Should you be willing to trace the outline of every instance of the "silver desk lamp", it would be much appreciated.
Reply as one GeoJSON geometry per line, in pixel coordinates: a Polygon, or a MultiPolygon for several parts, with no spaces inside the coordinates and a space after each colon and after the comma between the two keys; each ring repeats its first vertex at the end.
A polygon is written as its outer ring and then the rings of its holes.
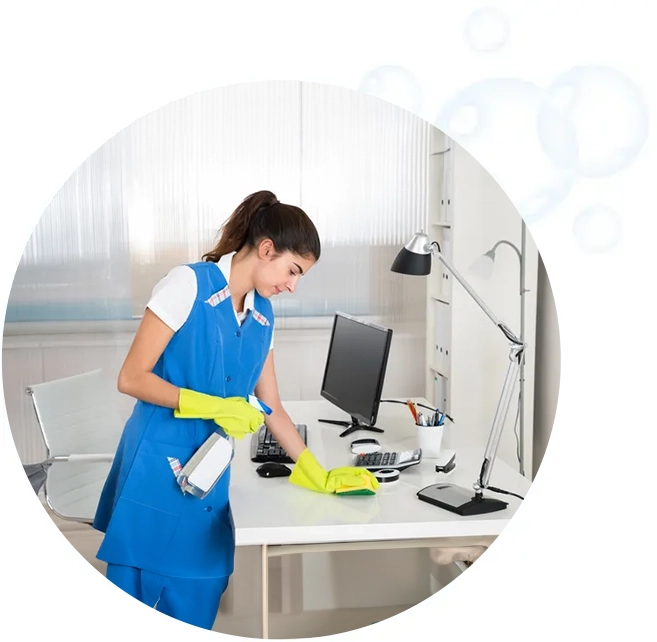
{"type": "Polygon", "coordinates": [[[505,509],[509,505],[501,500],[484,496],[484,490],[488,489],[497,492],[505,492],[489,486],[489,482],[497,450],[521,364],[523,360],[526,344],[498,319],[462,276],[443,255],[437,242],[431,242],[426,234],[418,232],[405,247],[400,250],[391,267],[391,271],[405,275],[426,276],[431,272],[432,255],[436,256],[463,287],[494,324],[499,328],[510,344],[509,365],[486,447],[479,476],[473,485],[474,492],[452,484],[436,484],[426,488],[418,493],[419,498],[461,515],[474,515],[493,512],[505,509]]]}
{"type": "MultiPolygon", "coordinates": [[[[520,338],[524,343],[525,333],[525,294],[530,291],[525,288],[526,225],[523,219],[522,223],[521,244],[520,250],[514,243],[507,240],[498,240],[493,247],[474,262],[471,268],[471,273],[486,279],[491,278],[497,249],[500,245],[506,245],[512,248],[518,257],[520,266],[519,283],[520,307],[520,338]]],[[[524,448],[525,428],[524,405],[525,360],[523,357],[519,372],[519,390],[518,413],[519,417],[518,456],[520,474],[525,475],[525,463],[524,448]]]]}

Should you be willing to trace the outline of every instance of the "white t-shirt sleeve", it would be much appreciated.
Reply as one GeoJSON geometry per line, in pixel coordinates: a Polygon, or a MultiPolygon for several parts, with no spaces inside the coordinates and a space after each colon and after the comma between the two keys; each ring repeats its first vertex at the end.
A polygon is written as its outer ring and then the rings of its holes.
{"type": "MultiPolygon", "coordinates": [[[[169,327],[175,332],[181,328],[189,316],[195,301],[197,293],[197,282],[195,272],[188,266],[182,265],[174,268],[162,279],[155,285],[147,306],[155,314],[169,327]]],[[[269,349],[272,350],[274,346],[274,332],[272,327],[272,335],[269,349]]]]}
{"type": "Polygon", "coordinates": [[[155,286],[147,306],[155,314],[168,326],[175,332],[179,330],[188,318],[194,304],[197,293],[197,283],[196,276],[192,268],[185,265],[181,265],[174,268],[162,279],[155,286]]]}

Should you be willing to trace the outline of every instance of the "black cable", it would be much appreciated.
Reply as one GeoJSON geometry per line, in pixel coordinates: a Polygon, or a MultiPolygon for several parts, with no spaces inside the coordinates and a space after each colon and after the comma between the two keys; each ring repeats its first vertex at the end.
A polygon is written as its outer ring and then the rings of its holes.
{"type": "Polygon", "coordinates": [[[486,490],[502,494],[509,495],[516,497],[522,500],[525,498],[515,493],[494,487],[490,486],[486,486],[486,490]]]}
{"type": "Polygon", "coordinates": [[[515,493],[487,485],[484,485],[483,479],[487,466],[490,462],[486,457],[483,461],[478,480],[478,485],[484,490],[489,490],[493,492],[514,496],[522,500],[525,498],[515,493]]]}
{"type": "MultiPolygon", "coordinates": [[[[392,399],[381,399],[380,402],[383,403],[397,403],[407,405],[405,401],[396,400],[392,399]]],[[[424,408],[431,411],[431,412],[435,412],[437,408],[433,408],[420,403],[414,404],[420,407],[424,408]]],[[[446,413],[442,413],[446,418],[450,420],[450,422],[455,423],[452,417],[446,413]]]]}

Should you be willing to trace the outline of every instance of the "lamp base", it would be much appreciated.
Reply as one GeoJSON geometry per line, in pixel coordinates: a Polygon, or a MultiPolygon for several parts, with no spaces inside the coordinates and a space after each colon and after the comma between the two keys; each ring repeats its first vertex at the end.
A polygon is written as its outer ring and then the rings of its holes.
{"type": "Polygon", "coordinates": [[[421,500],[463,516],[470,516],[490,513],[506,509],[509,503],[497,499],[478,495],[471,490],[451,484],[441,484],[432,485],[418,491],[417,497],[421,500]]]}

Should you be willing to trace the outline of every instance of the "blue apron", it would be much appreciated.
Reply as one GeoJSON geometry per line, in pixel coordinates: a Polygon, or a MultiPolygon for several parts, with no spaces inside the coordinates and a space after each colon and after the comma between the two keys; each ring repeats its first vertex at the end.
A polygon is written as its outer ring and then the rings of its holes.
{"type": "MultiPolygon", "coordinates": [[[[216,578],[232,574],[234,559],[234,527],[229,501],[230,467],[203,500],[181,492],[167,458],[177,458],[183,466],[214,431],[224,432],[211,420],[174,418],[173,410],[138,400],[126,424],[109,474],[102,492],[93,525],[96,530],[106,533],[96,558],[108,563],[133,567],[152,573],[181,578],[216,578]]],[[[272,304],[256,292],[254,307],[240,327],[236,318],[227,283],[216,263],[202,262],[189,265],[195,272],[198,284],[196,301],[186,322],[173,336],[153,370],[155,374],[178,387],[221,397],[246,396],[253,393],[269,351],[273,327],[272,304]]]]}

